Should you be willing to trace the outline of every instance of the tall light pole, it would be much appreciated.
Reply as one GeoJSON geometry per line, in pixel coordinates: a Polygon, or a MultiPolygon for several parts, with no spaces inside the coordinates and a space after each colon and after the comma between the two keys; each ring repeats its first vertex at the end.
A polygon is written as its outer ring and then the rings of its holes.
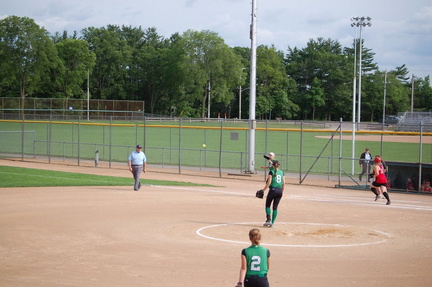
{"type": "MultiPolygon", "coordinates": [[[[241,120],[241,115],[242,111],[241,102],[242,90],[242,86],[239,86],[239,120],[241,120]]],[[[242,68],[242,73],[243,75],[243,70],[247,69],[246,68],[242,68]]],[[[242,79],[242,76],[239,78],[242,79]]]]}
{"type": "Polygon", "coordinates": [[[386,94],[387,78],[387,71],[385,71],[384,78],[384,89],[383,106],[383,117],[382,115],[383,120],[382,121],[384,127],[385,124],[386,111],[385,113],[386,106],[386,94]]]}
{"type": "Polygon", "coordinates": [[[363,44],[362,37],[362,27],[371,26],[371,18],[369,17],[352,17],[350,20],[354,22],[350,26],[360,27],[360,41],[359,62],[359,77],[358,98],[358,106],[357,121],[359,125],[361,121],[361,88],[362,80],[361,82],[362,74],[362,48],[363,44]]]}
{"type": "Polygon", "coordinates": [[[242,90],[242,86],[239,86],[239,120],[241,120],[241,100],[242,90]]]}
{"type": "Polygon", "coordinates": [[[210,96],[211,84],[209,79],[207,91],[208,95],[208,113],[207,118],[210,119],[210,104],[211,100],[210,96]]]}
{"type": "Polygon", "coordinates": [[[255,157],[255,136],[256,122],[255,118],[256,100],[256,52],[257,48],[256,37],[256,29],[257,7],[257,0],[253,0],[252,3],[251,24],[250,28],[251,50],[251,55],[250,78],[250,92],[249,115],[249,151],[248,173],[254,173],[255,157]]]}
{"type": "Polygon", "coordinates": [[[412,83],[411,100],[411,117],[413,116],[412,113],[413,113],[414,101],[414,85],[415,77],[416,77],[413,73],[412,75],[412,80],[411,78],[412,83]]]}
{"type": "Polygon", "coordinates": [[[89,103],[90,105],[89,98],[89,70],[88,68],[87,79],[87,121],[89,121],[89,114],[90,108],[89,103]]]}
{"type": "MultiPolygon", "coordinates": [[[[353,157],[352,166],[352,174],[356,173],[355,172],[355,160],[354,162],[355,155],[355,151],[356,133],[355,135],[356,127],[356,100],[356,96],[357,66],[357,33],[356,34],[355,32],[354,45],[354,66],[353,81],[353,85],[352,112],[352,159],[353,157]]],[[[351,26],[355,26],[352,23],[351,26]]]]}

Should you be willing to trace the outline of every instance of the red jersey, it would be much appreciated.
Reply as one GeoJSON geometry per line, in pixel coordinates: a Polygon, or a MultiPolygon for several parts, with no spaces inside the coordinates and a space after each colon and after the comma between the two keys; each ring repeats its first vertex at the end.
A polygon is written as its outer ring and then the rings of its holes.
{"type": "Polygon", "coordinates": [[[384,173],[384,169],[382,165],[378,165],[379,169],[378,174],[376,176],[375,182],[378,183],[387,183],[387,179],[385,174],[384,173]]]}

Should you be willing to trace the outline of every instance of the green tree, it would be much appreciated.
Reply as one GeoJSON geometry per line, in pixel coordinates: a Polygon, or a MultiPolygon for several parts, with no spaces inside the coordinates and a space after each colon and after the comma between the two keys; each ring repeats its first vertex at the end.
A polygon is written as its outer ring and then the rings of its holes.
{"type": "Polygon", "coordinates": [[[127,99],[127,94],[125,88],[125,84],[128,66],[131,56],[131,49],[122,37],[120,27],[113,25],[109,25],[105,28],[98,28],[90,27],[83,30],[83,39],[89,43],[90,50],[96,55],[96,63],[92,73],[91,92],[94,97],[100,99],[127,99]]]}
{"type": "Polygon", "coordinates": [[[233,92],[241,80],[242,68],[240,57],[233,52],[215,32],[205,31],[200,32],[192,30],[187,30],[182,36],[183,45],[186,55],[186,61],[187,81],[185,87],[185,91],[189,98],[191,104],[201,102],[201,117],[205,117],[206,105],[206,100],[212,103],[221,103],[228,104],[233,100],[234,96],[233,92]]]}
{"type": "MultiPolygon", "coordinates": [[[[408,110],[410,106],[410,101],[407,96],[407,89],[405,85],[400,80],[399,74],[394,72],[388,72],[387,78],[386,91],[386,114],[397,114],[398,112],[402,112],[408,110]]],[[[384,80],[382,80],[382,88],[384,85],[384,80]]],[[[381,72],[382,78],[384,73],[381,72]]],[[[383,99],[383,96],[379,98],[383,99]]]]}
{"type": "Polygon", "coordinates": [[[186,62],[186,54],[183,48],[181,36],[177,33],[174,33],[166,44],[167,46],[164,52],[164,61],[165,59],[164,67],[165,71],[164,92],[160,102],[160,109],[161,113],[169,111],[170,116],[174,116],[185,115],[189,116],[194,113],[190,111],[191,107],[186,96],[185,97],[184,89],[187,74],[185,62],[186,62]]]}
{"type": "Polygon", "coordinates": [[[257,52],[257,88],[256,111],[256,116],[262,118],[268,115],[268,119],[278,117],[285,118],[289,118],[298,111],[298,106],[291,101],[288,96],[288,89],[289,81],[286,75],[284,64],[284,56],[282,52],[277,50],[274,46],[268,47],[263,45],[258,47],[257,52]]]}
{"type": "Polygon", "coordinates": [[[309,101],[312,108],[312,120],[315,120],[315,109],[321,107],[325,105],[324,95],[324,91],[319,80],[316,77],[312,82],[310,90],[306,93],[305,97],[307,101],[309,101]]]}
{"type": "Polygon", "coordinates": [[[421,78],[417,78],[416,83],[417,81],[416,87],[417,93],[416,93],[418,101],[417,99],[416,103],[417,103],[419,108],[425,111],[429,111],[432,110],[432,89],[429,76],[427,76],[423,79],[421,78]]]}
{"type": "MultiPolygon", "coordinates": [[[[163,96],[167,94],[167,86],[166,86],[168,78],[167,69],[169,61],[171,60],[168,55],[169,49],[169,41],[160,36],[154,28],[150,28],[145,31],[144,36],[144,43],[139,51],[137,62],[144,73],[142,75],[144,94],[146,103],[148,103],[150,107],[150,113],[154,113],[155,111],[156,104],[160,104],[163,96]]],[[[165,112],[168,112],[168,108],[165,112]]]]}
{"type": "Polygon", "coordinates": [[[88,74],[93,67],[94,67],[96,58],[94,53],[90,51],[88,43],[85,40],[68,38],[56,44],[57,51],[64,68],[59,76],[59,96],[69,98],[73,97],[82,99],[83,95],[82,84],[87,81],[88,74]]]}
{"type": "Polygon", "coordinates": [[[332,120],[344,117],[348,118],[350,114],[346,107],[347,103],[352,102],[352,65],[349,64],[351,59],[343,50],[339,42],[328,39],[319,38],[316,40],[310,40],[305,48],[301,49],[288,47],[288,53],[285,58],[287,74],[297,83],[298,91],[293,101],[300,106],[301,110],[313,111],[311,104],[305,97],[309,90],[315,77],[321,82],[321,86],[324,91],[324,97],[325,105],[315,108],[314,116],[320,119],[325,119],[332,120]]]}
{"type": "Polygon", "coordinates": [[[59,60],[53,43],[50,39],[48,33],[45,29],[39,27],[32,19],[25,17],[10,16],[0,21],[0,85],[9,87],[9,89],[18,91],[21,98],[21,109],[25,109],[25,97],[36,92],[40,86],[47,77],[51,69],[55,69],[59,65],[59,60]]]}
{"type": "Polygon", "coordinates": [[[391,72],[396,76],[396,78],[399,80],[403,83],[406,84],[410,83],[410,79],[409,72],[404,63],[402,66],[395,67],[397,68],[391,72]]]}
{"type": "Polygon", "coordinates": [[[140,58],[141,56],[141,50],[145,44],[145,33],[141,27],[122,26],[121,30],[118,35],[121,40],[125,42],[130,52],[130,57],[127,58],[125,64],[124,62],[122,66],[126,69],[125,74],[126,78],[124,84],[125,94],[125,98],[129,100],[141,100],[145,101],[144,83],[144,79],[146,72],[142,66],[140,58]]]}
{"type": "Polygon", "coordinates": [[[385,85],[385,72],[377,71],[372,75],[367,76],[369,80],[364,87],[364,93],[368,95],[367,100],[363,102],[363,108],[367,111],[365,120],[370,121],[377,121],[382,118],[384,103],[384,87],[386,90],[386,94],[385,111],[387,115],[392,114],[397,114],[398,111],[405,111],[409,106],[409,99],[406,97],[407,89],[399,78],[399,74],[395,71],[387,73],[387,82],[385,85]]]}

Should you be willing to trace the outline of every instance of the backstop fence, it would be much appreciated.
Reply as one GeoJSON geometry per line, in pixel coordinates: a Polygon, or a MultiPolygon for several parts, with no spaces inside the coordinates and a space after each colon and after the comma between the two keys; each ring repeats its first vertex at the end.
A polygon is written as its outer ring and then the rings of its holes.
{"type": "Polygon", "coordinates": [[[215,171],[241,174],[254,173],[262,173],[264,178],[267,170],[260,168],[269,164],[262,156],[270,152],[274,152],[284,171],[289,177],[297,178],[300,185],[310,178],[337,181],[336,186],[364,189],[368,188],[367,175],[360,181],[358,175],[361,170],[358,158],[367,146],[373,155],[380,154],[387,163],[389,186],[394,190],[407,191],[405,184],[409,177],[415,182],[415,189],[408,191],[422,193],[421,187],[424,181],[432,179],[432,133],[423,132],[421,124],[418,132],[402,132],[377,124],[366,123],[358,126],[354,132],[352,123],[346,122],[269,121],[256,121],[255,140],[255,167],[253,171],[248,170],[249,122],[245,120],[150,117],[135,111],[133,115],[108,116],[101,119],[96,114],[89,118],[81,109],[80,113],[60,118],[53,114],[45,114],[42,120],[40,110],[36,119],[32,113],[20,115],[3,112],[4,118],[0,119],[0,157],[51,163],[65,162],[69,164],[84,165],[106,166],[111,169],[112,163],[126,163],[128,155],[134,150],[136,144],[142,144],[151,167],[177,169],[180,174],[185,169],[192,169],[198,171],[215,171]]]}

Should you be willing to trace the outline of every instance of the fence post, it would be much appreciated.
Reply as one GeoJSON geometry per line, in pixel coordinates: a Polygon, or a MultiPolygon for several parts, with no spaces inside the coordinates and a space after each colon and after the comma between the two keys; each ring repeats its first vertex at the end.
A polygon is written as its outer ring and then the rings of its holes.
{"type": "Polygon", "coordinates": [[[51,163],[51,143],[52,135],[51,137],[52,131],[52,116],[50,116],[50,121],[48,129],[48,133],[47,137],[48,139],[47,143],[48,149],[48,162],[51,163]]]}
{"type": "Polygon", "coordinates": [[[179,128],[179,148],[178,155],[179,163],[178,161],[179,174],[181,174],[181,145],[182,129],[182,120],[180,117],[179,128]]]}
{"type": "Polygon", "coordinates": [[[77,149],[78,157],[78,166],[80,166],[80,147],[81,143],[80,140],[80,136],[81,120],[81,116],[79,116],[78,119],[78,145],[77,149]]]}
{"type": "Polygon", "coordinates": [[[219,156],[219,177],[222,177],[221,171],[222,157],[222,144],[223,140],[222,142],[223,134],[223,122],[221,119],[220,124],[220,139],[219,156]]]}
{"type": "Polygon", "coordinates": [[[421,191],[422,181],[422,140],[423,140],[422,136],[423,130],[423,125],[421,121],[420,123],[420,132],[419,149],[419,182],[418,187],[419,191],[421,191]]]}
{"type": "Polygon", "coordinates": [[[111,168],[112,158],[112,120],[113,120],[111,115],[110,118],[110,127],[109,138],[110,136],[109,141],[109,168],[111,168]]]}
{"type": "Polygon", "coordinates": [[[302,161],[303,143],[303,119],[301,122],[300,145],[300,149],[299,164],[299,182],[301,185],[302,179],[302,161]]]}
{"type": "MultiPolygon", "coordinates": [[[[339,131],[340,136],[339,141],[339,164],[338,181],[338,185],[341,185],[342,167],[342,156],[343,158],[342,149],[343,136],[342,133],[342,118],[340,118],[339,127],[340,133],[339,131]]],[[[333,139],[332,140],[333,142],[333,139]]]]}
{"type": "Polygon", "coordinates": [[[22,157],[22,161],[24,161],[24,154],[25,138],[24,133],[25,135],[25,117],[23,113],[22,123],[21,125],[22,129],[22,133],[21,148],[22,152],[21,157],[22,157]]]}

